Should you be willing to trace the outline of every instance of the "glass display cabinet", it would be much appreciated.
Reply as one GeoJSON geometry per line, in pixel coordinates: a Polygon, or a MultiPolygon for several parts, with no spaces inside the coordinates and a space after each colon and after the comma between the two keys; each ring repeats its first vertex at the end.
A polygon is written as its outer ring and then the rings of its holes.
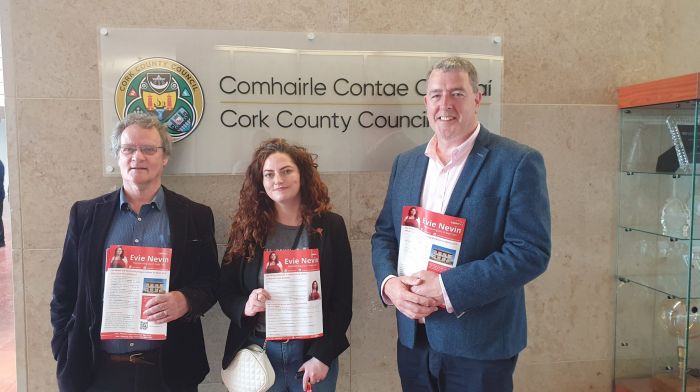
{"type": "Polygon", "coordinates": [[[700,73],[618,88],[620,118],[619,214],[617,228],[617,281],[615,322],[614,392],[700,392],[700,147],[698,137],[698,116],[700,81],[700,73]]]}

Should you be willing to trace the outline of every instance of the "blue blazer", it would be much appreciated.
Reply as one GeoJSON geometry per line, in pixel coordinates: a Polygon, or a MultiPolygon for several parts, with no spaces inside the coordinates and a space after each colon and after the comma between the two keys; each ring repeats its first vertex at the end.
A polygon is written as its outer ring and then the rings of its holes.
{"type": "MultiPolygon", "coordinates": [[[[76,202],[71,209],[68,227],[62,255],[54,283],[52,300],[50,305],[53,334],[51,345],[54,357],[57,361],[57,378],[59,391],[84,391],[90,385],[100,352],[100,331],[102,315],[102,269],[104,265],[104,243],[119,203],[119,190],[91,200],[76,202]]],[[[171,233],[172,259],[170,278],[170,291],[182,291],[190,306],[190,312],[178,320],[168,323],[166,340],[162,348],[162,370],[165,382],[170,386],[197,385],[203,380],[209,369],[200,317],[215,304],[219,270],[217,251],[214,235],[214,221],[211,209],[204,205],[196,203],[163,187],[171,233]]]]}
{"type": "MultiPolygon", "coordinates": [[[[431,348],[441,353],[481,360],[509,359],[527,346],[527,331],[524,292],[524,285],[545,271],[550,257],[550,215],[544,162],[540,153],[529,147],[491,133],[483,125],[446,208],[446,215],[466,218],[467,225],[458,257],[457,266],[441,275],[448,296],[455,310],[452,314],[440,309],[426,318],[426,331],[431,348]]],[[[388,275],[397,275],[398,245],[400,240],[402,207],[419,204],[429,159],[424,154],[426,144],[399,155],[394,161],[385,202],[377,221],[372,241],[372,260],[378,288],[388,275]]],[[[416,322],[396,311],[400,343],[407,347],[414,348],[416,322]]]]}

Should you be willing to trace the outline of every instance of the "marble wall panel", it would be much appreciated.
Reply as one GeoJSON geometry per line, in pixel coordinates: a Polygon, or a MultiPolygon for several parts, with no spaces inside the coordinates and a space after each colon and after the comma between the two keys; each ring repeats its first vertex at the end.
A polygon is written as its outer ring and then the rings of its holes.
{"type": "Polygon", "coordinates": [[[223,383],[213,383],[205,382],[201,384],[200,383],[198,390],[200,392],[229,392],[223,383]]]}
{"type": "MultiPolygon", "coordinates": [[[[662,64],[660,68],[658,78],[670,77],[698,72],[700,61],[700,40],[696,39],[698,31],[697,22],[700,18],[700,8],[695,0],[675,0],[665,2],[663,17],[665,30],[663,44],[662,64]]],[[[648,81],[656,78],[649,77],[648,81]]]]}
{"type": "Polygon", "coordinates": [[[611,262],[611,256],[604,251],[595,251],[598,245],[592,241],[580,243],[575,235],[555,235],[554,240],[559,246],[555,246],[548,270],[541,276],[526,286],[526,301],[528,317],[528,347],[519,358],[521,364],[608,359],[612,359],[613,340],[611,334],[614,327],[613,315],[615,292],[614,268],[611,262]]]}
{"type": "MultiPolygon", "coordinates": [[[[95,14],[76,10],[68,11],[66,2],[43,3],[39,1],[13,2],[12,20],[24,22],[14,24],[12,38],[14,45],[14,61],[16,65],[16,76],[17,96],[23,98],[58,97],[97,98],[99,93],[98,64],[98,25],[91,20],[95,14]]],[[[73,4],[79,7],[88,3],[82,4],[73,4]]]]}
{"type": "Polygon", "coordinates": [[[343,216],[348,232],[350,229],[350,207],[351,203],[350,192],[350,174],[346,173],[322,173],[321,176],[323,182],[327,185],[331,202],[333,209],[331,210],[343,216]]]}
{"type": "Polygon", "coordinates": [[[10,225],[12,233],[11,240],[13,243],[13,249],[21,249],[22,240],[22,236],[21,215],[21,199],[19,189],[19,175],[20,171],[17,162],[19,162],[19,155],[17,125],[16,117],[17,113],[15,100],[6,95],[5,114],[8,154],[8,161],[6,167],[6,175],[8,179],[8,187],[6,190],[6,195],[10,208],[10,218],[12,222],[18,222],[14,225],[10,225]]]}
{"type": "Polygon", "coordinates": [[[547,167],[552,219],[553,247],[550,265],[546,273],[527,287],[527,297],[530,338],[529,346],[520,359],[523,363],[610,359],[612,355],[612,321],[614,306],[614,284],[615,228],[618,136],[617,131],[618,122],[616,108],[607,106],[511,105],[504,105],[503,134],[538,149],[544,156],[547,167]]]}
{"type": "Polygon", "coordinates": [[[258,2],[238,0],[220,0],[208,3],[204,6],[195,6],[190,2],[180,0],[146,3],[130,0],[120,2],[118,7],[105,7],[103,3],[78,0],[67,3],[63,2],[46,3],[39,1],[18,2],[14,4],[13,19],[27,21],[16,26],[13,37],[18,49],[16,53],[18,96],[23,97],[54,97],[99,98],[99,28],[108,26],[151,28],[157,27],[172,28],[197,28],[239,30],[323,31],[344,31],[348,23],[348,3],[342,0],[327,1],[309,0],[299,3],[258,2]],[[73,52],[71,56],[66,56],[65,52],[73,52]],[[264,10],[274,10],[274,12],[260,12],[264,10]],[[43,26],[37,30],[32,26],[43,26]],[[83,50],[74,51],[77,46],[83,50]],[[38,63],[35,58],[43,58],[38,63]]]}
{"type": "MultiPolygon", "coordinates": [[[[613,86],[630,83],[639,74],[655,72],[655,62],[647,60],[659,54],[663,21],[659,3],[648,0],[643,4],[629,0],[621,4],[579,3],[562,12],[557,3],[533,1],[513,5],[504,0],[486,3],[449,1],[436,8],[429,3],[421,4],[359,1],[340,1],[326,2],[309,0],[275,7],[276,13],[259,12],[270,7],[247,1],[220,1],[207,7],[193,7],[185,1],[149,4],[165,26],[172,27],[172,20],[177,20],[176,26],[185,28],[260,29],[303,31],[353,31],[360,32],[485,35],[498,34],[505,36],[504,53],[511,61],[506,61],[506,101],[529,103],[611,103],[614,96],[613,86]],[[609,65],[600,67],[601,58],[609,65]],[[181,17],[182,10],[187,10],[187,17],[181,17]]],[[[142,3],[127,1],[120,10],[142,9],[142,12],[117,12],[89,1],[75,1],[72,5],[82,11],[55,18],[64,8],[62,2],[38,6],[36,1],[17,3],[12,14],[16,19],[29,21],[16,27],[13,33],[16,47],[18,97],[64,97],[99,98],[97,53],[99,40],[98,31],[101,26],[154,27],[154,19],[142,3]],[[62,54],[75,47],[86,49],[71,57],[62,54]],[[84,83],[74,83],[75,74],[80,74],[84,83]],[[37,25],[46,26],[41,31],[31,27],[37,25]],[[42,63],[32,60],[42,56],[42,63]],[[76,30],[78,24],[86,27],[76,30]]]]}
{"type": "Polygon", "coordinates": [[[578,2],[574,4],[565,4],[551,0],[526,0],[505,8],[508,21],[504,35],[505,76],[504,89],[504,101],[508,103],[615,104],[615,87],[632,83],[642,75],[654,74],[657,69],[664,27],[661,15],[664,3],[651,0],[636,1],[632,0],[613,2],[578,2]]]}
{"type": "Polygon", "coordinates": [[[390,172],[367,172],[363,173],[350,173],[350,213],[349,234],[351,239],[369,239],[374,232],[374,226],[378,215],[383,205],[387,189],[390,172]]]}
{"type": "Polygon", "coordinates": [[[208,361],[210,367],[210,371],[203,382],[206,383],[221,383],[221,378],[220,373],[222,368],[221,363],[223,357],[230,319],[224,315],[218,303],[211,309],[207,312],[202,320],[208,361]]]}
{"type": "Polygon", "coordinates": [[[559,392],[563,391],[572,392],[608,392],[612,390],[612,362],[608,359],[598,361],[585,361],[550,363],[546,363],[527,365],[519,365],[516,369],[514,380],[514,392],[559,392]]]}
{"type": "Polygon", "coordinates": [[[60,249],[50,250],[24,250],[22,256],[22,264],[23,276],[33,278],[24,280],[24,304],[25,330],[17,332],[17,340],[25,338],[27,355],[26,361],[27,375],[27,390],[40,392],[57,390],[55,375],[56,363],[52,357],[50,342],[53,333],[50,321],[49,303],[50,303],[54,279],[61,253],[60,249]]]}
{"type": "Polygon", "coordinates": [[[353,319],[350,337],[352,350],[352,357],[353,391],[358,378],[353,375],[379,372],[396,371],[396,330],[395,307],[384,307],[379,297],[371,261],[371,249],[369,240],[351,240],[353,255],[353,289],[353,319]]]}
{"type": "Polygon", "coordinates": [[[62,247],[70,208],[74,201],[96,197],[112,190],[121,182],[115,177],[102,177],[101,131],[99,115],[99,103],[94,101],[17,100],[17,113],[19,161],[17,165],[19,172],[21,205],[25,206],[21,219],[23,246],[30,249],[45,249],[62,247]]]}
{"type": "Polygon", "coordinates": [[[350,5],[350,29],[354,32],[388,33],[401,34],[445,34],[486,35],[504,32],[506,24],[505,11],[508,5],[508,0],[499,0],[486,2],[450,0],[440,2],[439,4],[427,2],[403,2],[360,0],[351,0],[350,5]]]}
{"type": "Polygon", "coordinates": [[[538,149],[547,158],[553,159],[557,163],[549,171],[560,169],[565,171],[557,174],[577,174],[574,168],[591,167],[601,170],[617,170],[619,146],[619,114],[615,105],[533,105],[505,104],[503,110],[502,135],[509,137],[538,149]]]}
{"type": "Polygon", "coordinates": [[[13,33],[12,26],[12,21],[11,17],[12,13],[11,1],[3,0],[0,3],[0,25],[2,28],[2,35],[6,37],[6,38],[2,40],[2,69],[4,86],[4,94],[6,98],[6,107],[8,102],[8,98],[13,98],[16,96],[15,91],[16,84],[15,80],[14,49],[13,41],[11,38],[13,33]]]}
{"type": "Polygon", "coordinates": [[[236,17],[233,24],[236,29],[247,30],[303,31],[314,32],[334,32],[345,31],[349,23],[349,2],[345,0],[308,0],[293,2],[277,2],[270,0],[257,1],[253,0],[239,0],[236,17]],[[264,12],[264,10],[274,10],[274,12],[264,12]]]}
{"type": "MultiPolygon", "coordinates": [[[[347,392],[351,391],[352,378],[351,369],[352,346],[341,354],[338,359],[339,363],[339,373],[337,382],[336,387],[336,392],[347,392]]],[[[350,335],[350,331],[348,331],[348,335],[350,335]]]]}
{"type": "MultiPolygon", "coordinates": [[[[226,244],[228,240],[228,234],[231,223],[231,219],[234,209],[238,207],[239,194],[243,181],[243,176],[222,175],[212,176],[179,176],[169,175],[163,177],[163,185],[174,191],[183,195],[199,203],[205,204],[211,208],[215,218],[216,241],[220,244],[226,244]]],[[[220,252],[218,256],[222,257],[224,253],[220,252]]]]}
{"type": "Polygon", "coordinates": [[[112,26],[150,28],[160,26],[170,28],[185,28],[236,29],[240,17],[238,12],[239,2],[235,0],[218,0],[207,3],[206,7],[195,6],[190,2],[178,0],[146,3],[130,0],[120,2],[118,6],[110,7],[100,2],[78,0],[45,3],[41,1],[13,2],[12,19],[24,21],[15,25],[12,38],[16,44],[15,61],[17,66],[16,81],[18,96],[24,98],[48,97],[57,98],[71,97],[96,99],[100,97],[99,62],[99,28],[112,26]]]}
{"type": "MultiPolygon", "coordinates": [[[[213,391],[217,391],[215,384],[222,386],[220,373],[221,371],[221,363],[223,356],[230,320],[223,312],[218,302],[203,316],[202,321],[207,357],[209,363],[210,371],[203,382],[203,384],[212,384],[207,388],[214,388],[213,391]]],[[[225,250],[225,244],[220,244],[217,248],[220,260],[222,258],[225,250]]]]}
{"type": "Polygon", "coordinates": [[[545,159],[552,217],[552,232],[580,233],[583,226],[586,233],[591,235],[610,234],[616,222],[617,202],[616,192],[619,143],[617,108],[610,106],[515,105],[504,105],[502,134],[537,149],[545,159]]]}
{"type": "Polygon", "coordinates": [[[392,392],[401,391],[401,385],[397,370],[389,370],[387,371],[357,372],[353,372],[352,377],[352,392],[363,392],[367,391],[380,392],[392,392]]]}
{"type": "Polygon", "coordinates": [[[504,103],[614,103],[615,86],[632,83],[640,75],[656,74],[660,51],[664,25],[661,16],[662,4],[652,0],[611,2],[582,2],[564,5],[553,0],[544,1],[534,0],[515,2],[505,0],[488,2],[466,1],[445,1],[436,6],[432,3],[400,3],[385,1],[356,0],[351,2],[351,31],[489,36],[494,34],[503,36],[503,54],[505,58],[504,83],[504,103]]]}

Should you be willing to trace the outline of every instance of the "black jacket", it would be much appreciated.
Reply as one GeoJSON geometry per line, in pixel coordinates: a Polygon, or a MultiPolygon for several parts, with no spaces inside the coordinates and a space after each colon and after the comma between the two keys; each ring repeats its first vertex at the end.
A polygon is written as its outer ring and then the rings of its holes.
{"type": "MultiPolygon", "coordinates": [[[[328,366],[350,345],[346,335],[352,316],[352,259],[350,246],[344,221],[340,215],[329,212],[313,219],[309,239],[309,249],[319,249],[321,284],[323,295],[323,337],[307,340],[305,352],[308,358],[315,357],[328,366]]],[[[258,249],[253,260],[248,262],[235,258],[231,263],[222,265],[221,278],[219,286],[219,302],[224,313],[231,319],[222,364],[225,369],[230,363],[235,355],[243,346],[255,327],[257,317],[248,317],[244,315],[245,305],[251,292],[258,287],[258,276],[261,266],[263,249],[258,249]]]]}
{"type": "MultiPolygon", "coordinates": [[[[51,320],[54,332],[51,344],[54,357],[57,361],[57,378],[60,391],[83,391],[90,385],[100,348],[100,332],[102,312],[102,268],[105,256],[103,247],[115,212],[119,203],[119,190],[91,200],[76,202],[71,209],[68,228],[61,259],[55,279],[51,304],[51,320]]],[[[170,281],[170,290],[183,292],[192,310],[183,317],[168,324],[168,335],[162,349],[162,359],[164,379],[168,385],[195,385],[201,382],[209,370],[200,318],[216,301],[216,289],[219,270],[217,251],[214,235],[214,221],[211,209],[163,188],[171,231],[172,257],[170,281]]]]}

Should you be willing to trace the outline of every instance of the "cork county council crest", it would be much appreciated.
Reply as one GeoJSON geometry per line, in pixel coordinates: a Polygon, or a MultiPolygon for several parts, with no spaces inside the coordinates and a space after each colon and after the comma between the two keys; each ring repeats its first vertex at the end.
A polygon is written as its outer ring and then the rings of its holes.
{"type": "Polygon", "coordinates": [[[180,141],[192,133],[197,127],[201,120],[204,108],[204,100],[201,85],[193,73],[185,66],[173,60],[165,58],[148,58],[134,64],[126,70],[120,78],[115,90],[115,107],[120,120],[130,113],[135,112],[147,112],[158,116],[161,123],[165,124],[174,142],[180,141]]]}

